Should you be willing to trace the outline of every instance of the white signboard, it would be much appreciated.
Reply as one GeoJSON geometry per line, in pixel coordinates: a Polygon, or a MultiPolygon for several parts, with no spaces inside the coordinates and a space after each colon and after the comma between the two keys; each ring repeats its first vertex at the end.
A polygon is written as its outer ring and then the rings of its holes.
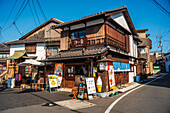
{"type": "Polygon", "coordinates": [[[54,88],[60,86],[62,81],[62,77],[61,76],[53,75],[48,75],[49,86],[50,88],[54,88]]]}
{"type": "Polygon", "coordinates": [[[93,77],[86,77],[86,81],[87,89],[88,94],[92,94],[96,93],[95,81],[93,77]]]}

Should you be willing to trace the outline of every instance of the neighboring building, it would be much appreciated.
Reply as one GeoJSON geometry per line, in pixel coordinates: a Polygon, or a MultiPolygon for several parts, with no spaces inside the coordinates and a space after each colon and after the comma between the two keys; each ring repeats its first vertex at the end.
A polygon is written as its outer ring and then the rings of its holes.
{"type": "MultiPolygon", "coordinates": [[[[46,57],[56,54],[60,49],[60,41],[61,29],[54,29],[56,30],[51,29],[51,26],[59,24],[64,22],[54,18],[51,18],[51,19],[39,26],[25,35],[20,38],[21,39],[5,42],[4,43],[4,44],[10,47],[10,56],[11,57],[7,58],[11,60],[10,67],[8,71],[7,75],[9,75],[9,78],[14,78],[18,79],[21,73],[22,78],[22,82],[20,83],[27,83],[27,81],[31,81],[30,75],[26,74],[24,70],[27,70],[31,68],[29,67],[25,67],[27,68],[21,67],[23,68],[18,67],[17,64],[22,62],[26,60],[24,59],[30,58],[34,59],[38,61],[41,61],[46,59],[46,57]]],[[[38,79],[42,78],[44,75],[44,71],[43,73],[44,67],[43,68],[42,66],[38,68],[38,79]]],[[[36,74],[37,73],[33,74],[36,75],[36,74]]]]}
{"type": "MultiPolygon", "coordinates": [[[[61,51],[57,54],[50,57],[45,61],[49,64],[62,63],[63,65],[63,76],[62,87],[69,87],[71,88],[78,85],[80,82],[79,78],[83,76],[88,77],[94,77],[96,81],[98,76],[101,76],[103,84],[103,91],[108,91],[110,86],[108,82],[109,80],[107,68],[107,63],[113,65],[115,72],[114,74],[115,78],[116,85],[120,84],[121,77],[126,76],[126,82],[133,82],[136,75],[136,71],[137,47],[138,41],[139,41],[137,33],[134,27],[129,14],[126,7],[122,7],[110,10],[101,12],[96,14],[84,17],[80,19],[67,22],[57,25],[53,26],[52,29],[57,29],[61,28],[60,49],[61,51]],[[130,67],[130,70],[125,70],[122,66],[125,64],[125,68],[128,66],[130,67]],[[104,70],[100,70],[100,64],[105,67],[104,70]],[[97,68],[97,71],[92,70],[97,68]]],[[[51,73],[55,73],[54,70],[51,70],[51,73]]]]}
{"type": "Polygon", "coordinates": [[[151,52],[150,54],[151,62],[153,62],[153,73],[156,74],[161,72],[161,69],[163,69],[162,66],[162,53],[160,52],[151,52]]]}
{"type": "Polygon", "coordinates": [[[157,59],[157,58],[162,56],[162,53],[160,52],[152,52],[149,54],[155,56],[155,59],[157,59]]]}
{"type": "Polygon", "coordinates": [[[170,52],[165,54],[164,53],[165,65],[165,72],[170,72],[170,52]]]}
{"type": "Polygon", "coordinates": [[[12,41],[4,42],[4,44],[10,47],[10,56],[14,55],[14,52],[17,50],[26,50],[27,55],[30,57],[36,58],[35,59],[40,61],[46,59],[46,57],[50,56],[57,53],[59,51],[60,47],[60,33],[61,29],[52,30],[50,26],[58,24],[63,23],[63,22],[54,18],[51,18],[51,19],[39,26],[22,37],[20,39],[12,41]]]}
{"type": "Polygon", "coordinates": [[[1,44],[0,45],[0,76],[5,70],[6,72],[7,62],[6,58],[9,57],[10,50],[9,47],[5,46],[1,44]]]}
{"type": "Polygon", "coordinates": [[[145,66],[146,70],[146,74],[153,74],[153,62],[151,61],[150,50],[151,48],[152,50],[152,41],[148,38],[149,34],[146,34],[146,31],[148,31],[148,29],[139,29],[141,30],[136,30],[138,35],[139,35],[139,39],[143,42],[139,43],[138,47],[139,53],[139,57],[142,58],[146,59],[146,65],[145,66]]]}

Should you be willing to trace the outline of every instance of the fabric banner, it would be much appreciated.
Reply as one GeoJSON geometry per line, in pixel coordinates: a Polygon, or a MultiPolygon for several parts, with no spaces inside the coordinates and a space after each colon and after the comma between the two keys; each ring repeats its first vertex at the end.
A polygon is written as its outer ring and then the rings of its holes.
{"type": "Polygon", "coordinates": [[[54,74],[61,76],[63,76],[63,63],[56,63],[55,66],[54,74]]]}
{"type": "Polygon", "coordinates": [[[121,70],[121,66],[120,62],[113,62],[113,67],[115,72],[121,71],[120,68],[121,70]]]}
{"type": "Polygon", "coordinates": [[[114,73],[113,62],[108,62],[108,69],[109,81],[110,89],[112,89],[116,88],[115,80],[114,73]]]}

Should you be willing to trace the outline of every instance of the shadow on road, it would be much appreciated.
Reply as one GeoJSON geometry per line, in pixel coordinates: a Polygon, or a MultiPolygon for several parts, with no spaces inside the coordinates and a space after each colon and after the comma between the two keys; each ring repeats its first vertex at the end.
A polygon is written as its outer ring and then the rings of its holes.
{"type": "MultiPolygon", "coordinates": [[[[170,88],[170,81],[169,83],[170,79],[170,73],[166,73],[166,75],[164,77],[160,78],[155,81],[148,84],[147,85],[157,86],[162,87],[170,88]]],[[[140,83],[140,84],[144,84],[155,79],[156,78],[148,78],[147,80],[140,83]]],[[[161,74],[157,76],[155,77],[157,78],[162,76],[162,74],[161,74]]]]}

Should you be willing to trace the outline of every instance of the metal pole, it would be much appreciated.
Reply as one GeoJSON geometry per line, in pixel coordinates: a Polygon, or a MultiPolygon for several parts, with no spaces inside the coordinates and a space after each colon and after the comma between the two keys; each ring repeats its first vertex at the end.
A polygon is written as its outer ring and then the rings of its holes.
{"type": "Polygon", "coordinates": [[[158,47],[161,47],[162,61],[162,70],[164,73],[164,69],[163,56],[163,51],[162,40],[162,36],[164,35],[159,35],[155,37],[160,37],[160,46],[158,47]]]}
{"type": "Polygon", "coordinates": [[[164,68],[163,55],[163,51],[162,40],[162,36],[161,34],[160,39],[161,45],[160,43],[162,57],[162,70],[164,73],[164,68]]]}

